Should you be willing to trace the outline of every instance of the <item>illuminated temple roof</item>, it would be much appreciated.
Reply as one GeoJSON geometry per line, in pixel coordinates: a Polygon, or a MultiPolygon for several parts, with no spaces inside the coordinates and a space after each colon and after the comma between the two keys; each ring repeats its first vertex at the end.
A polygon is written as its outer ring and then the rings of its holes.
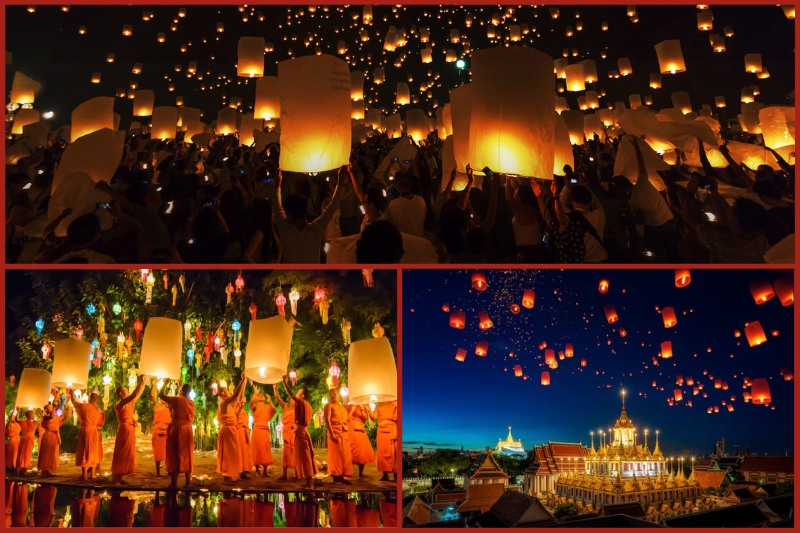
{"type": "Polygon", "coordinates": [[[499,439],[498,442],[495,453],[507,455],[521,454],[523,455],[526,453],[521,440],[514,440],[511,431],[511,426],[508,426],[509,431],[506,440],[499,439]]]}
{"type": "Polygon", "coordinates": [[[589,454],[590,460],[616,460],[620,458],[624,460],[657,461],[664,461],[663,453],[660,448],[658,431],[656,431],[655,449],[650,449],[646,435],[642,440],[642,435],[638,434],[634,424],[627,414],[624,401],[625,396],[623,391],[622,409],[619,417],[613,427],[613,434],[609,433],[609,441],[595,449],[593,437],[589,454]]]}

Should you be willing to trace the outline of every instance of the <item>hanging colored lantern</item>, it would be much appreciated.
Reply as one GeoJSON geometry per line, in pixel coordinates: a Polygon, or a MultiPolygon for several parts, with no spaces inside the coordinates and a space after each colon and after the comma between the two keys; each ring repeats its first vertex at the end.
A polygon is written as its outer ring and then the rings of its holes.
{"type": "Polygon", "coordinates": [[[328,316],[330,305],[330,301],[326,298],[319,301],[319,307],[321,319],[323,324],[327,324],[328,320],[328,316]]]}
{"type": "Polygon", "coordinates": [[[599,283],[598,290],[601,294],[605,294],[608,292],[609,286],[609,281],[605,279],[601,279],[599,283]]]}
{"type": "Polygon", "coordinates": [[[534,306],[535,300],[535,293],[533,289],[526,289],[523,293],[522,302],[522,306],[531,310],[534,306]]]}
{"type": "Polygon", "coordinates": [[[753,404],[760,405],[767,405],[771,403],[771,393],[769,384],[766,378],[757,378],[752,380],[751,391],[751,400],[753,404]]]}
{"type": "Polygon", "coordinates": [[[213,382],[211,385],[212,396],[217,396],[219,388],[218,384],[217,382],[213,382]]]}
{"type": "Polygon", "coordinates": [[[279,292],[275,298],[275,302],[278,309],[278,313],[282,316],[285,316],[285,305],[287,301],[286,297],[284,296],[282,292],[279,292]]]}
{"type": "Polygon", "coordinates": [[[493,323],[489,317],[485,312],[478,312],[479,325],[479,329],[484,330],[484,331],[493,327],[493,323]]]}
{"type": "Polygon", "coordinates": [[[292,314],[297,317],[297,302],[300,301],[300,294],[296,289],[292,289],[289,293],[289,303],[292,309],[292,314]]]}
{"type": "Polygon", "coordinates": [[[164,290],[168,290],[169,286],[169,277],[168,273],[165,272],[162,277],[163,282],[164,290]]]}
{"type": "Polygon", "coordinates": [[[141,268],[143,269],[140,269],[141,283],[146,284],[147,282],[147,278],[150,272],[150,270],[145,268],[141,268]]]}
{"type": "Polygon", "coordinates": [[[520,307],[518,304],[514,303],[515,304],[511,304],[510,309],[511,313],[516,315],[517,314],[520,312],[520,307]]]}
{"type": "Polygon", "coordinates": [[[549,386],[550,384],[550,373],[547,371],[543,371],[541,374],[540,384],[543,386],[549,386]]]}
{"type": "Polygon", "coordinates": [[[112,311],[115,315],[119,315],[122,311],[122,308],[120,304],[118,302],[112,305],[112,311]]]}
{"type": "Polygon", "coordinates": [[[146,277],[146,295],[145,304],[150,304],[152,301],[152,290],[155,283],[155,279],[152,273],[148,273],[146,277]]]}
{"type": "Polygon", "coordinates": [[[241,274],[239,274],[236,279],[235,282],[235,288],[237,293],[242,293],[245,286],[245,282],[241,274]]]}
{"type": "Polygon", "coordinates": [[[464,311],[452,310],[450,313],[450,317],[449,321],[452,328],[459,329],[464,329],[465,327],[466,315],[464,311]]]}
{"type": "Polygon", "coordinates": [[[793,305],[793,274],[788,274],[775,280],[773,287],[774,287],[774,291],[783,306],[793,305]]]}
{"type": "Polygon", "coordinates": [[[232,303],[232,295],[234,292],[234,288],[232,284],[229,282],[226,286],[225,290],[226,296],[226,304],[229,305],[232,303]]]}
{"type": "Polygon", "coordinates": [[[484,357],[486,356],[488,352],[488,348],[489,344],[488,341],[482,340],[483,341],[479,341],[476,345],[475,351],[476,355],[481,356],[479,357],[484,357]]]}
{"type": "Polygon", "coordinates": [[[479,271],[472,274],[472,287],[479,291],[485,291],[488,287],[485,274],[479,271]]]}
{"type": "Polygon", "coordinates": [[[321,288],[316,288],[314,291],[314,298],[315,302],[319,302],[324,299],[325,299],[327,295],[325,289],[321,288]]]}
{"type": "Polygon", "coordinates": [[[607,304],[604,309],[605,316],[609,324],[615,324],[618,320],[618,316],[613,305],[607,304]]]}
{"type": "Polygon", "coordinates": [[[179,284],[181,288],[181,292],[184,293],[185,293],[185,276],[182,272],[179,277],[179,284]]]}
{"type": "Polygon", "coordinates": [[[139,318],[136,318],[136,319],[133,325],[133,328],[136,334],[136,342],[139,342],[140,340],[141,331],[143,330],[143,325],[139,318]]]}
{"type": "Polygon", "coordinates": [[[664,324],[664,328],[670,328],[674,327],[677,323],[677,319],[675,311],[672,307],[665,307],[662,311],[662,317],[664,324]]]}
{"type": "Polygon", "coordinates": [[[671,358],[673,355],[672,349],[672,345],[671,341],[665,341],[661,343],[661,358],[666,359],[671,358]]]}
{"type": "Polygon", "coordinates": [[[745,325],[745,334],[750,347],[754,347],[762,344],[767,341],[766,335],[759,321],[755,321],[745,325]]]}
{"type": "Polygon", "coordinates": [[[42,318],[39,318],[34,324],[37,331],[36,336],[37,340],[40,337],[45,324],[42,318]]]}
{"type": "Polygon", "coordinates": [[[292,386],[296,386],[297,374],[295,370],[293,368],[289,373],[288,375],[291,381],[292,385],[292,386]]]}
{"type": "Polygon", "coordinates": [[[675,286],[679,288],[683,288],[687,286],[691,283],[691,279],[690,270],[686,269],[675,269],[675,286]]]}
{"type": "Polygon", "coordinates": [[[251,320],[256,320],[257,318],[256,314],[258,309],[254,301],[252,301],[248,309],[251,315],[251,320]]]}
{"type": "Polygon", "coordinates": [[[332,381],[332,388],[338,387],[339,378],[341,371],[335,361],[332,361],[331,365],[328,372],[331,377],[332,381]]]}
{"type": "Polygon", "coordinates": [[[172,296],[172,306],[175,307],[177,302],[177,298],[178,290],[176,285],[173,285],[171,290],[172,296]]]}
{"type": "Polygon", "coordinates": [[[455,357],[456,360],[460,362],[464,362],[467,354],[467,350],[458,347],[455,357]]]}
{"type": "Polygon", "coordinates": [[[119,333],[117,337],[117,358],[122,358],[124,355],[124,351],[123,349],[125,341],[125,336],[121,333],[119,333]]]}
{"type": "Polygon", "coordinates": [[[766,279],[757,279],[750,282],[749,287],[751,294],[753,297],[756,304],[761,305],[771,300],[776,295],[771,284],[766,279]]]}

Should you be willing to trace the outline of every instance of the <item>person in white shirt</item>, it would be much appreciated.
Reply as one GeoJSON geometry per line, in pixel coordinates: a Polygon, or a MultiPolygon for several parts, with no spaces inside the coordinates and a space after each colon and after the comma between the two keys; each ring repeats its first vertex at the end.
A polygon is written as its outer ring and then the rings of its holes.
{"type": "Polygon", "coordinates": [[[395,186],[399,193],[398,197],[390,201],[382,219],[389,221],[401,232],[420,237],[424,237],[424,223],[427,212],[427,207],[423,198],[412,191],[412,180],[411,175],[405,172],[398,172],[395,176],[395,186]]]}

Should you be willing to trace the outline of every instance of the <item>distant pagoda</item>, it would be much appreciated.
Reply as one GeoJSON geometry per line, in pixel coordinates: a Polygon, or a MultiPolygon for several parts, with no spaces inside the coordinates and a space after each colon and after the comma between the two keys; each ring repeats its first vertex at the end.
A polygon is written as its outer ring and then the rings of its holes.
{"type": "Polygon", "coordinates": [[[525,456],[526,452],[521,440],[514,440],[511,431],[511,425],[508,428],[509,431],[506,440],[498,439],[498,443],[495,449],[495,453],[502,455],[521,455],[525,456]]]}

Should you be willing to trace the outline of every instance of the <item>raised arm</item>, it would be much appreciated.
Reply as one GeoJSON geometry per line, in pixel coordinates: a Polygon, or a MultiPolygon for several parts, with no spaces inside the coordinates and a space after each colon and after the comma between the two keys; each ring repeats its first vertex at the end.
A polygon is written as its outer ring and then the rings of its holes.
{"type": "Polygon", "coordinates": [[[279,405],[284,409],[288,408],[288,404],[283,401],[281,396],[279,392],[279,389],[277,384],[273,384],[273,391],[274,395],[277,400],[279,405]]]}
{"type": "Polygon", "coordinates": [[[282,381],[284,388],[291,399],[297,402],[299,400],[289,387],[288,384],[288,377],[284,375],[282,379],[282,381]]]}
{"type": "Polygon", "coordinates": [[[465,210],[469,201],[469,195],[474,178],[473,171],[469,163],[466,168],[468,179],[468,181],[463,191],[459,192],[458,206],[461,210],[465,210]]]}
{"type": "Polygon", "coordinates": [[[135,403],[139,399],[143,392],[145,384],[144,376],[139,375],[139,382],[133,392],[119,402],[120,407],[127,405],[129,403],[135,403]]]}
{"type": "Polygon", "coordinates": [[[326,227],[336,212],[339,208],[344,189],[344,181],[343,174],[346,168],[344,166],[340,168],[337,177],[337,184],[330,202],[317,219],[314,220],[313,224],[319,224],[322,228],[326,227]]]}
{"type": "Polygon", "coordinates": [[[274,188],[275,189],[274,200],[272,204],[273,213],[276,219],[283,221],[287,221],[287,217],[283,208],[282,204],[281,191],[282,181],[283,179],[282,172],[279,168],[278,170],[274,188]]]}
{"type": "Polygon", "coordinates": [[[235,389],[232,395],[232,400],[233,398],[237,402],[241,400],[244,394],[244,390],[247,380],[243,374],[239,383],[235,389]]]}
{"type": "Polygon", "coordinates": [[[352,165],[350,162],[347,166],[347,171],[349,175],[352,185],[357,198],[360,204],[364,205],[366,202],[366,197],[361,186],[358,182],[353,172],[352,165]]]}

